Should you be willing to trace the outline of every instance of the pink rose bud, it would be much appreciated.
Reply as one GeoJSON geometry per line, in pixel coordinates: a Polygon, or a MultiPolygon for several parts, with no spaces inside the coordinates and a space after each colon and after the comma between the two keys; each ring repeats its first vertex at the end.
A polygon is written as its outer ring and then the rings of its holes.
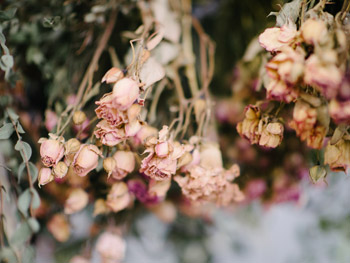
{"type": "Polygon", "coordinates": [[[104,76],[101,81],[101,83],[106,82],[107,84],[114,83],[115,83],[124,77],[124,73],[118,68],[116,67],[112,67],[112,68],[108,70],[104,76]]]}
{"type": "Polygon", "coordinates": [[[101,198],[99,199],[97,199],[94,205],[94,209],[93,216],[96,216],[102,214],[106,214],[110,211],[107,205],[105,200],[101,198]]]}
{"type": "Polygon", "coordinates": [[[125,135],[128,137],[132,137],[136,135],[141,128],[142,126],[140,122],[141,121],[135,120],[131,122],[127,124],[126,123],[125,130],[125,135]]]}
{"type": "Polygon", "coordinates": [[[75,125],[79,125],[83,124],[86,120],[87,118],[86,114],[82,111],[76,111],[73,115],[73,122],[75,125]]]}
{"type": "Polygon", "coordinates": [[[108,157],[103,160],[103,166],[104,170],[108,173],[108,178],[112,173],[113,171],[116,167],[116,160],[112,157],[108,157]]]}
{"type": "Polygon", "coordinates": [[[120,80],[114,85],[113,91],[114,101],[114,104],[115,102],[117,108],[121,110],[126,110],[138,99],[139,95],[139,88],[138,83],[130,78],[124,78],[120,80]]]}
{"type": "Polygon", "coordinates": [[[111,232],[105,232],[98,238],[97,242],[96,247],[97,252],[100,254],[101,258],[101,262],[111,262],[109,263],[116,262],[114,263],[120,262],[124,259],[125,255],[126,245],[125,241],[118,235],[111,232]]]}
{"type": "Polygon", "coordinates": [[[118,182],[113,184],[111,189],[109,193],[108,194],[106,203],[107,207],[113,211],[114,212],[118,212],[124,209],[129,205],[132,200],[130,194],[128,190],[128,186],[123,182],[118,182]]]}
{"type": "Polygon", "coordinates": [[[52,170],[49,168],[41,168],[39,172],[38,181],[39,188],[42,185],[44,185],[52,181],[53,181],[54,177],[52,174],[52,170]]]}
{"type": "Polygon", "coordinates": [[[147,138],[152,137],[156,137],[158,133],[158,130],[155,128],[148,125],[143,125],[139,131],[135,136],[136,145],[137,144],[143,144],[146,140],[147,138]]]}
{"type": "Polygon", "coordinates": [[[53,139],[40,138],[39,143],[41,143],[40,151],[41,159],[44,165],[48,167],[51,167],[56,165],[62,158],[64,154],[64,146],[59,140],[53,139]]]}
{"type": "Polygon", "coordinates": [[[125,177],[128,173],[130,173],[134,170],[135,166],[135,159],[134,154],[130,151],[117,151],[113,156],[114,160],[116,161],[116,165],[114,169],[112,174],[114,179],[120,180],[125,177]]]}
{"type": "Polygon", "coordinates": [[[160,157],[166,157],[168,155],[169,151],[169,146],[167,141],[160,143],[155,146],[155,150],[157,155],[160,157]]]}
{"type": "Polygon", "coordinates": [[[82,144],[79,150],[76,154],[72,163],[74,171],[77,175],[82,176],[86,176],[89,172],[97,167],[98,163],[98,157],[103,155],[102,154],[100,150],[99,150],[97,146],[93,145],[84,144],[83,146],[82,144]]]}
{"type": "Polygon", "coordinates": [[[64,205],[64,213],[67,214],[72,214],[77,212],[83,209],[88,203],[88,195],[83,189],[79,188],[78,189],[74,189],[70,194],[64,205]]]}
{"type": "Polygon", "coordinates": [[[142,107],[138,104],[133,104],[127,111],[127,113],[128,117],[130,123],[131,122],[137,119],[137,118],[140,114],[142,107]]]}
{"type": "Polygon", "coordinates": [[[80,141],[74,138],[70,139],[65,143],[65,155],[70,154],[78,152],[78,149],[79,151],[81,145],[80,141]]]}
{"type": "Polygon", "coordinates": [[[158,181],[153,179],[151,179],[149,183],[149,187],[148,191],[150,195],[154,195],[158,197],[165,197],[170,187],[171,183],[171,179],[170,178],[162,181],[158,181]]]}
{"type": "Polygon", "coordinates": [[[55,214],[49,221],[47,224],[47,228],[57,241],[61,242],[65,242],[69,239],[70,233],[70,227],[68,222],[66,218],[63,214],[55,214]]]}
{"type": "Polygon", "coordinates": [[[101,120],[96,126],[97,128],[94,133],[96,137],[97,138],[101,140],[102,144],[109,146],[114,146],[126,139],[125,132],[124,128],[118,128],[110,126],[106,120],[101,120]]]}

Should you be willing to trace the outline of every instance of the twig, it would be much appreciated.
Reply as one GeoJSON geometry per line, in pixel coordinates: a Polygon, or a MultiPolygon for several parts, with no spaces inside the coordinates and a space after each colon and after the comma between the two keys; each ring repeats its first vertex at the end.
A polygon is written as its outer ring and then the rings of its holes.
{"type": "Polygon", "coordinates": [[[160,99],[160,95],[161,95],[166,85],[167,80],[165,77],[158,85],[155,91],[155,92],[150,109],[149,118],[149,122],[152,123],[155,121],[156,117],[156,111],[159,99],[160,99]]]}
{"type": "MultiPolygon", "coordinates": [[[[92,84],[92,80],[93,74],[98,64],[99,59],[103,52],[112,33],[114,26],[116,22],[117,14],[117,9],[114,9],[111,14],[110,19],[104,32],[100,40],[95,52],[81,83],[78,90],[76,102],[74,104],[73,108],[68,117],[65,123],[62,127],[57,129],[57,136],[67,127],[71,120],[75,112],[78,108],[78,106],[84,94],[87,94],[91,88],[92,84]],[[86,89],[87,83],[88,85],[86,89]]],[[[63,113],[67,114],[70,110],[68,110],[63,113]]],[[[60,120],[64,116],[65,115],[61,114],[60,120]]]]}

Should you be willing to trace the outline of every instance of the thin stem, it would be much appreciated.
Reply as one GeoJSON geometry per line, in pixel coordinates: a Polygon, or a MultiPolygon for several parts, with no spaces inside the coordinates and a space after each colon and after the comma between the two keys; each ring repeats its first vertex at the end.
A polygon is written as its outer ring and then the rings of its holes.
{"type": "Polygon", "coordinates": [[[166,85],[167,79],[163,79],[158,85],[155,91],[155,92],[150,109],[149,118],[149,122],[152,123],[155,121],[156,117],[156,111],[158,103],[158,102],[163,91],[166,85]]]}

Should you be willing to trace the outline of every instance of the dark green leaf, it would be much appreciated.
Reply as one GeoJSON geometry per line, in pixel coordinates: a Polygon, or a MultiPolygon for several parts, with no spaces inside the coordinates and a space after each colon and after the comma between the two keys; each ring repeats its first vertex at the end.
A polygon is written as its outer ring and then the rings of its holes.
{"type": "Polygon", "coordinates": [[[27,189],[19,196],[17,204],[18,206],[19,211],[25,216],[27,216],[31,201],[31,194],[29,189],[27,189]]]}
{"type": "Polygon", "coordinates": [[[13,125],[10,123],[5,123],[0,129],[0,139],[6,139],[10,138],[10,137],[12,134],[14,130],[13,125]]]}
{"type": "Polygon", "coordinates": [[[24,161],[29,161],[30,158],[32,153],[32,150],[29,144],[25,142],[21,141],[23,140],[18,140],[15,146],[15,149],[20,152],[24,161]]]}

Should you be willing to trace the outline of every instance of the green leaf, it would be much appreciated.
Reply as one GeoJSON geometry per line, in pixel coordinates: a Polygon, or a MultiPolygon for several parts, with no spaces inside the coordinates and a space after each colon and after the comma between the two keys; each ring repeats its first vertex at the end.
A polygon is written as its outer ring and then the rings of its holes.
{"type": "Polygon", "coordinates": [[[18,170],[17,174],[18,178],[18,183],[20,182],[22,175],[26,167],[25,164],[25,162],[22,162],[19,167],[18,170]]]}
{"type": "Polygon", "coordinates": [[[10,137],[12,134],[14,130],[13,125],[10,123],[5,123],[0,129],[0,139],[6,139],[10,138],[10,137]]]}
{"type": "Polygon", "coordinates": [[[18,9],[14,7],[12,8],[7,9],[9,10],[0,11],[0,21],[2,21],[11,20],[14,16],[17,10],[18,9]]]}
{"type": "Polygon", "coordinates": [[[24,222],[16,229],[10,240],[10,243],[13,245],[20,245],[26,242],[31,237],[32,233],[31,229],[27,222],[24,222]]]}
{"type": "Polygon", "coordinates": [[[40,229],[40,225],[38,221],[34,218],[30,217],[32,218],[27,219],[29,220],[27,221],[29,226],[34,233],[37,233],[40,229]]]}
{"type": "Polygon", "coordinates": [[[18,120],[19,118],[19,117],[15,112],[13,109],[9,108],[7,108],[7,113],[10,118],[14,121],[18,120]]]}
{"type": "Polygon", "coordinates": [[[31,176],[33,184],[37,179],[38,175],[38,170],[36,166],[31,162],[27,163],[29,164],[29,169],[31,176]]]}
{"type": "Polygon", "coordinates": [[[31,194],[29,189],[26,189],[19,197],[17,203],[19,211],[25,216],[29,215],[28,214],[28,212],[31,202],[31,194]]]}
{"type": "Polygon", "coordinates": [[[40,65],[44,60],[44,56],[40,49],[38,47],[32,46],[28,48],[26,55],[26,60],[28,64],[33,63],[37,65],[40,65]]]}
{"type": "Polygon", "coordinates": [[[0,251],[0,262],[15,263],[17,263],[17,259],[15,254],[13,250],[9,247],[2,247],[0,251]]]}
{"type": "Polygon", "coordinates": [[[12,56],[10,55],[5,55],[1,56],[1,61],[5,66],[7,68],[12,68],[14,64],[14,61],[12,56]]]}
{"type": "Polygon", "coordinates": [[[39,208],[41,202],[40,197],[38,193],[35,189],[31,189],[30,192],[31,190],[32,196],[31,206],[34,210],[35,209],[39,208]]]}
{"type": "Polygon", "coordinates": [[[21,124],[17,121],[16,123],[17,129],[18,132],[24,134],[22,133],[26,133],[25,132],[21,124]]]}
{"type": "Polygon", "coordinates": [[[34,246],[26,246],[24,250],[23,255],[22,263],[31,263],[35,262],[35,251],[33,247],[34,246]]]}
{"type": "Polygon", "coordinates": [[[29,144],[28,143],[21,141],[23,140],[18,140],[15,146],[15,149],[18,151],[20,151],[22,158],[25,161],[29,161],[32,153],[32,150],[29,144]]]}

